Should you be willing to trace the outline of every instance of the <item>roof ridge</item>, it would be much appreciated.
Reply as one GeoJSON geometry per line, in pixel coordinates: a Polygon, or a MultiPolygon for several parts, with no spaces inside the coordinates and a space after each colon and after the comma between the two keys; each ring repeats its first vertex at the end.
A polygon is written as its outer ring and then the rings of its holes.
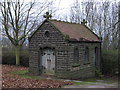
{"type": "Polygon", "coordinates": [[[55,19],[49,19],[49,21],[54,21],[67,23],[72,24],[77,24],[81,25],[83,24],[78,23],[65,21],[63,20],[64,21],[55,19]]]}

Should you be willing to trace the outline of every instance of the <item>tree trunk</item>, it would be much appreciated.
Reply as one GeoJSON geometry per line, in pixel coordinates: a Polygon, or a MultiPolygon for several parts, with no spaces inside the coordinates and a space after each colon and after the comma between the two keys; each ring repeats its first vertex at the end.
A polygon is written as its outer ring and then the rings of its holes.
{"type": "Polygon", "coordinates": [[[16,53],[16,64],[17,66],[20,65],[20,48],[16,46],[15,48],[16,50],[15,55],[16,53]]]}

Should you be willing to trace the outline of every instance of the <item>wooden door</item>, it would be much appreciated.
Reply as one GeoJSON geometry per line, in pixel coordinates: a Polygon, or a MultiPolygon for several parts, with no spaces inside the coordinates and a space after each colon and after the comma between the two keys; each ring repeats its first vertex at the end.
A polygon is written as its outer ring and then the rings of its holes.
{"type": "Polygon", "coordinates": [[[54,74],[55,66],[55,54],[54,50],[50,49],[47,49],[43,50],[42,60],[43,72],[49,74],[54,74]]]}

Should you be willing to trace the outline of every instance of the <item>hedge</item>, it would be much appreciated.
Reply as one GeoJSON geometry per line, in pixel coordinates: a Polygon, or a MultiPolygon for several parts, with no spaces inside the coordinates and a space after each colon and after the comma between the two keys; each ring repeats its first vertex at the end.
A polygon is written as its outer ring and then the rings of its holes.
{"type": "MultiPolygon", "coordinates": [[[[6,49],[8,50],[4,49],[2,51],[2,64],[15,65],[16,63],[16,59],[14,50],[10,50],[6,49]]],[[[21,50],[20,57],[20,65],[23,66],[28,67],[29,65],[29,55],[27,50],[23,50],[22,52],[21,50]]]]}
{"type": "Polygon", "coordinates": [[[116,50],[102,50],[102,58],[101,62],[102,66],[102,73],[105,74],[117,74],[118,72],[118,51],[116,50]]]}
{"type": "MultiPolygon", "coordinates": [[[[118,72],[118,54],[117,50],[111,51],[113,50],[102,50],[102,57],[100,58],[102,58],[101,62],[102,68],[101,66],[102,70],[102,73],[105,74],[117,74],[118,72]]],[[[6,64],[15,65],[15,54],[14,50],[8,50],[4,49],[3,51],[2,49],[2,64],[6,64]]],[[[20,56],[20,64],[21,66],[25,66],[28,67],[29,65],[29,55],[28,50],[22,50],[20,56]]]]}

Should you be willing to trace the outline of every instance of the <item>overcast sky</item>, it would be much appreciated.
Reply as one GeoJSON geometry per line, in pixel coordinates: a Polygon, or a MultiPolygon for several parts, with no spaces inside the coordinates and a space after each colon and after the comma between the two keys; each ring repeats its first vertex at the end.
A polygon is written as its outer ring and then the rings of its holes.
{"type": "MultiPolygon", "coordinates": [[[[55,2],[55,6],[59,6],[61,8],[67,8],[76,0],[47,0],[50,1],[54,1],[55,2]]],[[[120,2],[120,0],[95,0],[93,1],[100,2],[105,1],[109,1],[114,2],[112,1],[120,2]]],[[[90,1],[92,0],[77,0],[80,2],[85,2],[90,1]]],[[[34,0],[24,0],[27,2],[34,1],[34,0]]],[[[36,0],[37,2],[46,1],[44,0],[36,0]]],[[[19,0],[21,1],[23,0],[19,0]]],[[[15,0],[13,0],[13,1],[14,1],[15,0]]]]}
{"type": "MultiPolygon", "coordinates": [[[[55,6],[59,6],[61,8],[69,8],[70,4],[71,6],[72,4],[75,0],[53,0],[57,3],[56,4],[55,6]]],[[[115,2],[119,2],[120,0],[93,0],[97,2],[108,1],[115,2]]],[[[86,2],[91,0],[78,0],[78,2],[86,2]]]]}
{"type": "MultiPolygon", "coordinates": [[[[57,14],[61,14],[62,16],[65,15],[66,13],[69,13],[70,7],[73,3],[75,0],[48,0],[48,1],[53,1],[54,2],[53,7],[59,8],[59,11],[57,12],[57,14]]],[[[102,1],[120,2],[120,0],[93,0],[97,2],[102,2],[102,1]]],[[[78,0],[79,2],[86,2],[91,0],[78,0]]],[[[20,1],[30,2],[30,1],[34,1],[34,0],[20,0],[20,1]]],[[[45,0],[36,0],[36,2],[44,2],[45,0]]],[[[0,2],[5,0],[0,0],[0,2]]],[[[8,1],[11,1],[11,0],[8,0],[8,1]]],[[[15,1],[15,0],[12,0],[12,1],[15,1]]],[[[0,33],[1,36],[1,33],[0,33]]],[[[7,0],[6,0],[7,1],[7,0]]]]}

